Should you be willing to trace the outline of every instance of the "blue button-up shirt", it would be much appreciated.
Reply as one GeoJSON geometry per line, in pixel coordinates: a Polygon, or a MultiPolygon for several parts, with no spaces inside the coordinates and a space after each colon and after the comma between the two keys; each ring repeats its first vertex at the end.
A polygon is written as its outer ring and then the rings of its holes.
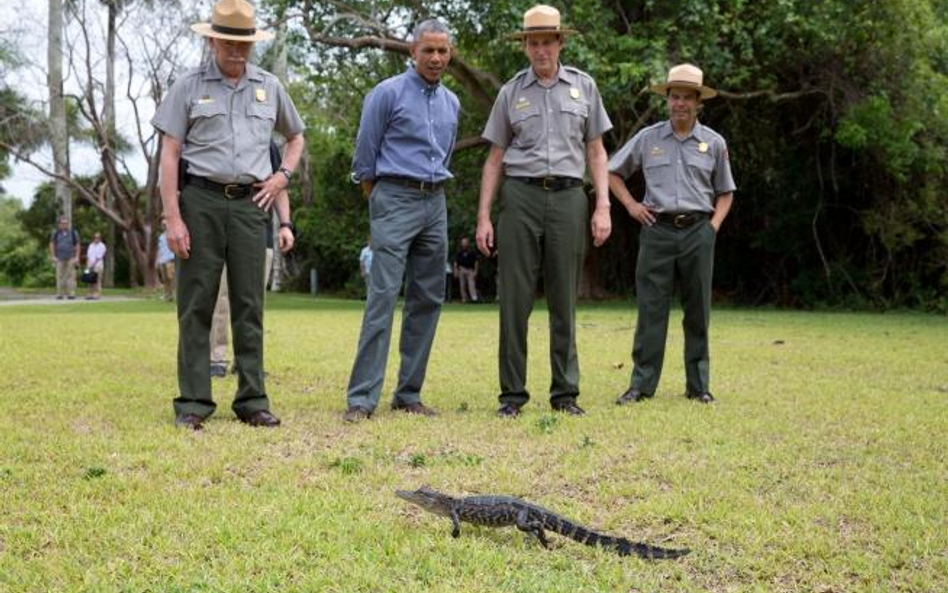
{"type": "Polygon", "coordinates": [[[365,98],[362,113],[353,163],[353,177],[358,180],[371,180],[385,176],[407,177],[421,181],[440,182],[453,177],[448,168],[457,130],[460,105],[456,95],[442,85],[428,83],[412,68],[377,85],[365,98]]]}

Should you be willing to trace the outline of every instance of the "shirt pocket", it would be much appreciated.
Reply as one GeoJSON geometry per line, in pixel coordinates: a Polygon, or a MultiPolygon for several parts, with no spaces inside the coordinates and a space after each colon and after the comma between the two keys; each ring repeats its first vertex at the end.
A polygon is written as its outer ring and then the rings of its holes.
{"type": "Polygon", "coordinates": [[[276,118],[276,106],[266,102],[260,102],[254,101],[249,104],[247,110],[248,124],[255,140],[267,143],[270,141],[276,118]]]}
{"type": "Polygon", "coordinates": [[[228,132],[227,115],[225,105],[219,101],[215,101],[207,103],[198,103],[192,107],[189,118],[189,126],[186,138],[187,142],[199,144],[212,144],[221,140],[228,132]]]}
{"type": "Polygon", "coordinates": [[[585,138],[586,123],[589,115],[589,106],[581,103],[571,103],[562,106],[560,110],[561,119],[570,139],[576,139],[580,140],[585,138]]]}
{"type": "Polygon", "coordinates": [[[648,156],[643,169],[647,187],[658,188],[671,187],[673,180],[673,169],[670,156],[666,154],[661,155],[648,156]]]}
{"type": "Polygon", "coordinates": [[[684,159],[687,173],[691,179],[692,183],[701,189],[705,190],[712,191],[712,180],[714,168],[714,162],[713,157],[709,154],[685,154],[684,159]]]}
{"type": "Polygon", "coordinates": [[[542,132],[543,124],[539,108],[533,106],[520,110],[516,110],[511,116],[511,127],[513,131],[513,137],[512,146],[523,149],[530,148],[536,145],[542,136],[542,132]]]}

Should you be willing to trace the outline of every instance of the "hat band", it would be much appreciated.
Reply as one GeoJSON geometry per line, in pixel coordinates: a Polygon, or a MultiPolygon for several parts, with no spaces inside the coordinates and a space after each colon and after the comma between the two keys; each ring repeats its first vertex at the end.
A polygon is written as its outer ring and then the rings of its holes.
{"type": "Polygon", "coordinates": [[[524,32],[546,32],[548,31],[552,32],[556,32],[561,30],[559,26],[534,26],[532,27],[525,27],[524,32]]]}
{"type": "Polygon", "coordinates": [[[212,23],[211,28],[214,31],[218,33],[237,36],[245,36],[249,37],[256,34],[256,28],[239,28],[229,27],[212,23]]]}

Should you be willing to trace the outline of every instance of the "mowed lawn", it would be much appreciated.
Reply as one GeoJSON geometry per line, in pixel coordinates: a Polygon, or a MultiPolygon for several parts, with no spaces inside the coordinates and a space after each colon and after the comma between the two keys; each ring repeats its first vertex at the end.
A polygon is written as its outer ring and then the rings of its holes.
{"type": "Polygon", "coordinates": [[[628,385],[634,313],[631,303],[587,304],[578,313],[583,418],[551,414],[545,394],[549,382],[546,311],[539,304],[531,322],[530,387],[534,397],[519,420],[496,419],[497,308],[493,305],[444,307],[423,397],[442,414],[431,420],[388,410],[397,364],[397,329],[382,403],[372,420],[355,426],[343,424],[344,395],[361,319],[361,302],[271,294],[265,315],[268,386],[281,429],[251,429],[236,422],[229,407],[236,379],[214,382],[219,409],[201,434],[173,429],[171,401],[176,391],[174,306],[156,301],[0,306],[0,591],[310,591],[569,592],[604,591],[944,592],[948,581],[948,318],[933,315],[821,313],[716,308],[712,324],[712,389],[719,403],[705,407],[683,399],[681,314],[672,318],[664,379],[654,400],[621,409],[612,402],[628,385]],[[555,549],[547,550],[518,530],[463,526],[460,539],[450,538],[450,522],[396,500],[392,491],[424,484],[455,494],[517,494],[593,528],[658,545],[693,549],[683,560],[650,562],[616,555],[551,534],[555,549]]]}

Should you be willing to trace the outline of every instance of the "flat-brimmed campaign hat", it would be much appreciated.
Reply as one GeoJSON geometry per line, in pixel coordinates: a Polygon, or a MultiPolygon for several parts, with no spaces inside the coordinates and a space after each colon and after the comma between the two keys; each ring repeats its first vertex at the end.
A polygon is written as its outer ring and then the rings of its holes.
{"type": "Polygon", "coordinates": [[[561,27],[561,20],[560,13],[556,8],[546,5],[539,4],[532,7],[524,13],[523,22],[523,30],[507,35],[511,39],[521,39],[530,35],[553,33],[563,35],[575,34],[579,32],[572,29],[566,29],[561,27]]]}
{"type": "Polygon", "coordinates": [[[666,83],[654,84],[650,87],[653,92],[663,95],[667,94],[668,89],[673,88],[680,88],[698,90],[701,99],[706,99],[711,98],[717,95],[717,91],[709,87],[703,85],[703,74],[702,70],[691,64],[681,64],[673,67],[668,71],[666,83]]]}
{"type": "Polygon", "coordinates": [[[244,0],[221,0],[214,5],[210,23],[198,23],[191,26],[193,31],[203,36],[236,41],[254,42],[268,40],[274,37],[272,32],[256,29],[254,10],[253,6],[244,0]]]}

